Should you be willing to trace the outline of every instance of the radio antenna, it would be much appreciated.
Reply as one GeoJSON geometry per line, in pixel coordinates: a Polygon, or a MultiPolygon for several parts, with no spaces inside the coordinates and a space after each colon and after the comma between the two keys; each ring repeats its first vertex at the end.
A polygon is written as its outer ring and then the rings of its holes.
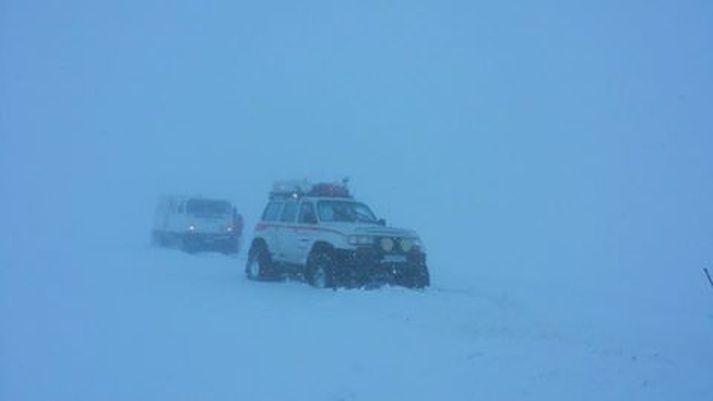
{"type": "Polygon", "coordinates": [[[707,268],[703,268],[703,270],[708,280],[711,285],[712,289],[713,287],[713,279],[712,279],[710,274],[707,268]]]}

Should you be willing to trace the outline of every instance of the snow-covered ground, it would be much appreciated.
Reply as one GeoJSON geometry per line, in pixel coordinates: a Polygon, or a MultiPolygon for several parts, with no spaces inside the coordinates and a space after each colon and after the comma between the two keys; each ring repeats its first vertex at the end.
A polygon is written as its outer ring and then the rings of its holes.
{"type": "Polygon", "coordinates": [[[618,295],[605,288],[593,288],[574,282],[552,282],[540,287],[536,281],[515,281],[481,276],[449,277],[433,265],[434,286],[424,292],[390,287],[373,290],[319,291],[299,282],[263,283],[246,281],[243,274],[244,258],[214,254],[189,255],[173,250],[152,248],[140,240],[109,242],[98,240],[82,246],[67,247],[67,242],[46,243],[33,252],[8,254],[1,271],[0,400],[385,400],[564,399],[595,400],[706,400],[713,391],[713,294],[702,279],[691,284],[690,303],[665,296],[618,295]]]}

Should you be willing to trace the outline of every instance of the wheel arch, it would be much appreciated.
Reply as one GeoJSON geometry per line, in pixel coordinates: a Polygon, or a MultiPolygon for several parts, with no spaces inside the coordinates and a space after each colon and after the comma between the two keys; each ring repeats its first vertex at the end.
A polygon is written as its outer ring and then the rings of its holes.
{"type": "Polygon", "coordinates": [[[252,240],[251,244],[251,248],[249,249],[252,249],[257,246],[264,246],[267,250],[267,242],[264,238],[260,237],[256,237],[252,240]]]}
{"type": "Polygon", "coordinates": [[[308,255],[309,260],[309,256],[317,252],[326,252],[330,254],[334,253],[334,249],[335,249],[333,245],[325,241],[316,241],[312,246],[308,255]]]}

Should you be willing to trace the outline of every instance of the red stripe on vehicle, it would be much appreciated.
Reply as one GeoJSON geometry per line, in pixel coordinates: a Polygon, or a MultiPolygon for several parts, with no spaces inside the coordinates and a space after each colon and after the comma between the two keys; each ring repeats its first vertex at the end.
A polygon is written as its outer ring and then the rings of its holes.
{"type": "Polygon", "coordinates": [[[296,231],[309,231],[328,232],[335,233],[341,235],[346,236],[346,234],[342,232],[335,229],[323,227],[313,226],[309,226],[289,225],[281,224],[267,223],[259,222],[255,227],[255,231],[263,231],[271,227],[276,228],[283,228],[292,229],[296,231]]]}

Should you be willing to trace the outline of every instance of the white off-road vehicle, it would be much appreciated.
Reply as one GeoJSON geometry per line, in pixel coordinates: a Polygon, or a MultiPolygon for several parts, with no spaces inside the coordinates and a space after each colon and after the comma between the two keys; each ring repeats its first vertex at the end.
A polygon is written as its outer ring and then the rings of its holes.
{"type": "Polygon", "coordinates": [[[386,227],[385,221],[377,218],[367,205],[356,200],[351,196],[345,182],[340,184],[323,183],[314,185],[303,181],[284,181],[275,183],[262,217],[255,228],[246,268],[247,278],[258,280],[268,280],[290,275],[302,276],[315,287],[361,286],[376,283],[389,283],[415,288],[423,288],[430,284],[425,252],[417,233],[409,230],[386,227]]]}
{"type": "Polygon", "coordinates": [[[195,197],[167,196],[159,199],[155,214],[154,224],[151,235],[153,244],[157,246],[172,246],[177,247],[187,252],[195,252],[203,250],[217,250],[227,254],[238,252],[243,228],[243,222],[242,217],[228,201],[195,197]]]}

